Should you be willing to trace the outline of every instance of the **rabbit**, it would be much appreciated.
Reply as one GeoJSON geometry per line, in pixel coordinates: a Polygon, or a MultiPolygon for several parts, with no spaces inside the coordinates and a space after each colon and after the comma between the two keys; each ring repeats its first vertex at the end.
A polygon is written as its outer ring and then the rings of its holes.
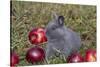
{"type": "Polygon", "coordinates": [[[79,35],[75,32],[68,28],[64,25],[64,16],[58,16],[57,14],[53,14],[53,17],[51,21],[47,24],[46,29],[46,33],[45,31],[47,39],[48,40],[46,46],[46,59],[50,59],[49,58],[54,56],[56,54],[54,53],[58,53],[57,52],[62,54],[66,57],[68,57],[71,53],[76,52],[78,51],[81,46],[81,40],[79,35]]]}

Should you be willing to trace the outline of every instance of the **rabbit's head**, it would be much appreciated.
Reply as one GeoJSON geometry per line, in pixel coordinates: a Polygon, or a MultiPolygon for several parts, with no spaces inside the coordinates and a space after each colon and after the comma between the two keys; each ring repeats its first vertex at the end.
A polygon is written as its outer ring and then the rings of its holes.
{"type": "Polygon", "coordinates": [[[57,14],[53,14],[53,18],[52,19],[48,24],[46,28],[46,35],[48,39],[51,38],[49,39],[54,39],[61,38],[64,34],[64,17],[62,16],[58,16],[57,14]]]}

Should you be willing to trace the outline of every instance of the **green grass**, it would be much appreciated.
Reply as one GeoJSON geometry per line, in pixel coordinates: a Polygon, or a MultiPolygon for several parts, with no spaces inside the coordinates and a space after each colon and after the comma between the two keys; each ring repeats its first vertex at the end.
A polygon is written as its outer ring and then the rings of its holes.
{"type": "MultiPolygon", "coordinates": [[[[45,3],[32,2],[16,1],[12,1],[12,8],[11,12],[12,10],[11,21],[11,49],[12,49],[18,53],[20,57],[20,61],[18,65],[18,66],[29,65],[41,65],[48,64],[45,61],[33,64],[29,63],[25,60],[25,55],[27,51],[27,49],[32,47],[33,46],[28,40],[28,34],[31,29],[35,27],[45,27],[51,19],[52,11],[53,11],[59,14],[64,16],[65,18],[65,23],[66,27],[70,28],[80,34],[82,42],[82,47],[80,48],[80,52],[84,57],[85,51],[86,49],[90,49],[91,48],[96,49],[96,6],[82,5],[66,4],[61,4],[45,3]]],[[[50,62],[50,64],[66,63],[66,61],[60,57],[56,57],[54,58],[49,60],[50,62]]],[[[44,47],[47,44],[43,44],[44,47]]]]}

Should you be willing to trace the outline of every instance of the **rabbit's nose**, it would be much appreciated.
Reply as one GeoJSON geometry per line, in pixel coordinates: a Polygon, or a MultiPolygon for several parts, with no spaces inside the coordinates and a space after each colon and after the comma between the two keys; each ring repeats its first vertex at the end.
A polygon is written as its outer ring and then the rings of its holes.
{"type": "Polygon", "coordinates": [[[49,34],[49,31],[47,30],[45,31],[46,35],[49,34]]]}

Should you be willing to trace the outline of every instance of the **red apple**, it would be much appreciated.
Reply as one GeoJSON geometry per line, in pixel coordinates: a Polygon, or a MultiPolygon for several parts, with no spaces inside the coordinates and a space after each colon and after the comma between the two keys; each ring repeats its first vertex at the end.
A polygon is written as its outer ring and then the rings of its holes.
{"type": "Polygon", "coordinates": [[[96,50],[92,49],[88,49],[87,51],[86,49],[86,53],[85,60],[88,62],[92,62],[96,61],[96,50]]]}
{"type": "Polygon", "coordinates": [[[45,52],[43,48],[35,46],[35,47],[32,48],[27,51],[26,55],[26,59],[29,63],[33,63],[41,61],[43,61],[45,57],[45,52]]]}
{"type": "Polygon", "coordinates": [[[11,52],[10,55],[10,66],[14,66],[19,63],[19,57],[15,52],[11,52]]]}
{"type": "Polygon", "coordinates": [[[29,41],[33,44],[37,45],[41,43],[48,41],[47,40],[45,33],[45,29],[41,27],[40,28],[36,28],[32,29],[33,30],[29,32],[29,36],[27,37],[29,37],[29,41]]]}
{"type": "Polygon", "coordinates": [[[74,53],[75,54],[71,54],[69,57],[68,55],[67,61],[68,63],[72,63],[83,62],[84,60],[82,56],[78,53],[74,53]]]}

